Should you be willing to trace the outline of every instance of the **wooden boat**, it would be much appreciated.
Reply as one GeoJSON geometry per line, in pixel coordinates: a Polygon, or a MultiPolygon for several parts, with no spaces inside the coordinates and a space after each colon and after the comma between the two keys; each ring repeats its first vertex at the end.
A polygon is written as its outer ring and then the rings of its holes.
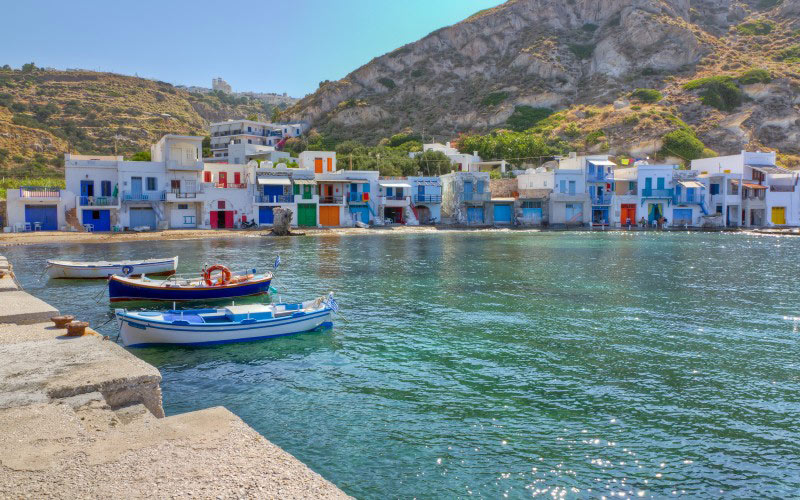
{"type": "Polygon", "coordinates": [[[234,305],[220,309],[174,310],[163,312],[146,311],[132,312],[119,308],[114,312],[120,324],[120,337],[125,347],[141,347],[165,345],[203,346],[227,343],[250,341],[301,333],[332,327],[332,309],[328,300],[332,300],[332,293],[328,299],[322,297],[312,301],[297,303],[234,305]]]}
{"type": "Polygon", "coordinates": [[[234,274],[224,266],[216,265],[204,270],[203,275],[175,275],[166,280],[152,280],[144,276],[138,278],[119,276],[110,276],[108,282],[109,298],[111,302],[134,300],[179,302],[190,301],[210,301],[268,294],[273,276],[270,272],[259,275],[255,274],[255,269],[250,273],[234,274]],[[211,275],[217,270],[222,274],[217,279],[211,275]]]}
{"type": "Polygon", "coordinates": [[[54,260],[47,260],[46,271],[50,278],[58,279],[62,278],[75,279],[105,279],[112,275],[138,276],[144,275],[168,276],[175,273],[178,265],[178,256],[170,258],[140,260],[81,262],[54,260]]]}

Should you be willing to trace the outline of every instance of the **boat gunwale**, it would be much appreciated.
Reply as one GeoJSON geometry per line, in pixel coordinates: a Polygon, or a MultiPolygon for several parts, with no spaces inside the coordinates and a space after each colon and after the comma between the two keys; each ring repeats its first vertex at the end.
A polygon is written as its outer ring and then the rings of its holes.
{"type": "MultiPolygon", "coordinates": [[[[270,271],[263,277],[258,279],[254,278],[249,281],[240,283],[211,286],[204,285],[200,286],[167,286],[168,280],[163,280],[163,283],[154,285],[139,283],[130,283],[135,278],[113,275],[108,277],[109,282],[113,280],[119,283],[136,288],[142,288],[164,290],[193,291],[227,290],[243,286],[256,285],[260,285],[267,281],[272,281],[274,276],[270,271]]],[[[170,299],[161,299],[164,300],[172,300],[170,299]]],[[[156,300],[154,299],[146,299],[149,300],[156,300]]]]}
{"type": "Polygon", "coordinates": [[[205,327],[203,333],[231,332],[256,329],[256,327],[261,327],[265,323],[275,323],[277,327],[284,325],[324,316],[332,311],[328,306],[323,306],[319,310],[303,313],[302,317],[292,315],[281,318],[267,318],[259,320],[255,318],[253,322],[244,324],[240,322],[231,321],[230,326],[242,326],[247,328],[229,328],[219,329],[215,331],[207,331],[208,328],[219,328],[221,323],[193,323],[186,325],[176,325],[171,321],[131,317],[129,312],[126,310],[116,313],[116,317],[121,321],[130,324],[135,327],[140,326],[141,323],[176,327],[181,326],[185,328],[163,328],[159,327],[159,329],[164,330],[187,332],[199,326],[205,327]],[[138,322],[140,325],[133,325],[138,322]]]}
{"type": "Polygon", "coordinates": [[[115,268],[127,266],[148,266],[172,263],[176,269],[179,255],[165,260],[152,259],[121,261],[105,262],[107,261],[96,261],[105,263],[102,265],[81,264],[74,261],[52,260],[47,260],[47,265],[65,268],[85,269],[98,270],[110,268],[115,268]]]}

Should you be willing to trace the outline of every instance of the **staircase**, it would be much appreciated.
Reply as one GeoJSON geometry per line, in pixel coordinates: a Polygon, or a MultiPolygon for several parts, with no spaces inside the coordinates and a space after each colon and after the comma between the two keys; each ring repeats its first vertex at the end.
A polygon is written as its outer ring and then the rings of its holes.
{"type": "Polygon", "coordinates": [[[75,229],[80,232],[85,232],[86,230],[79,220],[77,216],[77,208],[73,208],[66,211],[65,216],[66,223],[71,227],[75,229]]]}

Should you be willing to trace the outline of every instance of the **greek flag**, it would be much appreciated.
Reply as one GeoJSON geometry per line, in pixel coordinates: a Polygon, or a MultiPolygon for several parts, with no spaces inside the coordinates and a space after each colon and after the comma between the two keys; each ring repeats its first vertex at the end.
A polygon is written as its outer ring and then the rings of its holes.
{"type": "Polygon", "coordinates": [[[279,255],[278,255],[275,260],[274,262],[273,269],[276,270],[277,270],[280,265],[281,261],[281,259],[279,255]]]}
{"type": "Polygon", "coordinates": [[[337,313],[339,312],[339,308],[338,304],[334,298],[332,294],[330,294],[327,298],[325,302],[326,305],[332,310],[337,313]]]}

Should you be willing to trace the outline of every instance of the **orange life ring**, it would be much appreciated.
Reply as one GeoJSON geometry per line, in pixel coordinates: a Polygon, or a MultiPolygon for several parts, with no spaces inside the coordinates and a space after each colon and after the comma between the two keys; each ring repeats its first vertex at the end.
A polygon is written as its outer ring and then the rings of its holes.
{"type": "Polygon", "coordinates": [[[211,266],[204,271],[203,277],[206,285],[209,286],[220,286],[227,285],[231,280],[232,272],[226,267],[220,264],[211,266]],[[211,275],[213,271],[221,271],[222,275],[218,279],[216,283],[212,282],[211,275]]]}

